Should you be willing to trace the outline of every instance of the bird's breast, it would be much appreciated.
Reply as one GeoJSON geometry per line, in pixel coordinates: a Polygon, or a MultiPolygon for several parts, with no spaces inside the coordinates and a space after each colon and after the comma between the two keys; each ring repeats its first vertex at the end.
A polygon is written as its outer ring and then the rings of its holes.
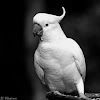
{"type": "Polygon", "coordinates": [[[44,71],[45,76],[45,80],[51,90],[56,90],[65,91],[69,92],[75,90],[75,87],[74,80],[77,81],[76,79],[79,79],[80,76],[76,75],[79,74],[76,67],[73,56],[72,55],[70,52],[64,52],[63,49],[61,53],[60,49],[53,50],[51,49],[44,49],[40,48],[38,51],[38,62],[44,71]]]}
{"type": "Polygon", "coordinates": [[[38,50],[39,54],[40,57],[42,61],[49,64],[52,63],[55,65],[55,64],[59,63],[61,67],[62,66],[63,67],[68,65],[72,63],[74,60],[74,58],[72,52],[67,48],[66,47],[64,44],[58,44],[60,45],[56,44],[48,44],[50,43],[46,44],[47,43],[40,45],[38,50]]]}

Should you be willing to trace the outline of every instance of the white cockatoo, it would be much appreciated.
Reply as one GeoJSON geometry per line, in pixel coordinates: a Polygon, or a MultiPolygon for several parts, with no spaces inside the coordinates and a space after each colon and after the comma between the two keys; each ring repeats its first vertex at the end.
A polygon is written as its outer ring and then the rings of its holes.
{"type": "Polygon", "coordinates": [[[33,33],[34,37],[36,35],[40,36],[40,41],[37,50],[35,51],[34,58],[34,63],[36,72],[41,81],[49,87],[50,91],[55,91],[58,93],[67,92],[65,93],[70,93],[76,90],[77,90],[80,97],[82,98],[86,98],[86,96],[84,94],[84,83],[86,71],[86,67],[85,60],[83,53],[80,47],[73,39],[69,38],[67,38],[62,29],[59,23],[64,17],[66,12],[64,7],[62,7],[63,11],[63,13],[61,16],[51,15],[53,14],[40,13],[36,14],[33,18],[33,33]]]}

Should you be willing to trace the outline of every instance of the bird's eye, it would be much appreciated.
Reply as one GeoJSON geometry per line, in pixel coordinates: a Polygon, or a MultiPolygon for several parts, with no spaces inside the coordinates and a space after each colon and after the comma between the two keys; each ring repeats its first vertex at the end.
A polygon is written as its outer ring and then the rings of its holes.
{"type": "Polygon", "coordinates": [[[50,25],[46,23],[45,25],[46,27],[50,25]]]}

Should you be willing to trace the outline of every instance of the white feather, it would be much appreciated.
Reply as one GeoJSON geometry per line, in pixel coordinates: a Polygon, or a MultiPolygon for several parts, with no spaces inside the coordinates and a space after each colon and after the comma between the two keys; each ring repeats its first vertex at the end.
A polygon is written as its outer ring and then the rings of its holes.
{"type": "Polygon", "coordinates": [[[42,26],[43,30],[43,36],[41,37],[42,41],[41,40],[35,54],[34,60],[36,71],[39,77],[42,81],[44,83],[48,85],[50,89],[50,90],[54,91],[71,92],[75,90],[78,90],[79,94],[83,93],[84,95],[84,85],[83,81],[85,78],[85,74],[86,68],[85,63],[85,59],[82,51],[78,44],[73,40],[71,39],[66,37],[60,26],[58,22],[54,21],[55,19],[55,16],[53,15],[41,13],[41,14],[36,15],[33,21],[36,22],[42,26]],[[48,27],[44,27],[44,23],[48,23],[49,26],[48,27]],[[51,20],[55,22],[54,23],[50,23],[49,20],[51,21],[51,20]],[[43,18],[44,19],[40,19],[41,15],[43,18]],[[37,15],[38,17],[36,17],[37,15]],[[54,20],[53,18],[54,16],[54,20]],[[38,20],[39,17],[39,21],[38,20]]]}

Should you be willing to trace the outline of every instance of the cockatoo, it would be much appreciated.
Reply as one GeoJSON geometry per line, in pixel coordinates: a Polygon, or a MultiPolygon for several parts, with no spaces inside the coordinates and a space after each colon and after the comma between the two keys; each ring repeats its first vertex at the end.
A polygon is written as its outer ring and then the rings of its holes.
{"type": "Polygon", "coordinates": [[[33,18],[33,33],[34,37],[36,35],[40,36],[40,41],[37,50],[35,51],[34,58],[34,63],[36,72],[41,81],[49,87],[50,91],[55,91],[58,93],[64,93],[62,92],[70,93],[76,90],[81,98],[86,98],[86,96],[84,94],[84,83],[86,71],[86,67],[85,60],[83,53],[80,47],[73,39],[69,38],[67,38],[62,29],[59,23],[64,17],[66,12],[64,7],[62,7],[63,11],[63,13],[61,16],[51,15],[53,14],[40,13],[36,14],[33,18]]]}

